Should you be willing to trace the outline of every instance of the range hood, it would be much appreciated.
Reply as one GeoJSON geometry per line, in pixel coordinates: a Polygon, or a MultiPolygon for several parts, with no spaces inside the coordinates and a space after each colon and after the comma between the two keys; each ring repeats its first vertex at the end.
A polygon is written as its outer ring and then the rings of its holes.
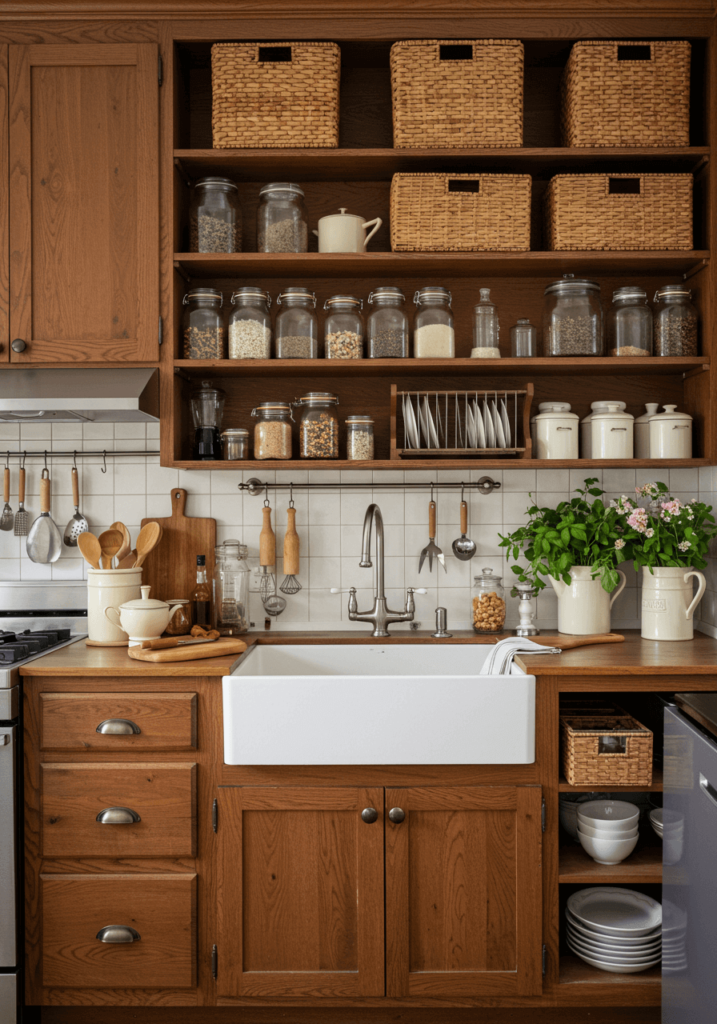
{"type": "Polygon", "coordinates": [[[159,418],[159,375],[157,369],[127,368],[97,369],[36,369],[24,368],[0,370],[0,422],[156,422],[159,418]]]}

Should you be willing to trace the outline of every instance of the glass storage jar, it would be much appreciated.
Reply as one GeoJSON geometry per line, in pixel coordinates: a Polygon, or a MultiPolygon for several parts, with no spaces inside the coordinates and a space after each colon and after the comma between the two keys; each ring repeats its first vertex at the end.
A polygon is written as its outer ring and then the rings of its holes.
{"type": "Polygon", "coordinates": [[[447,289],[437,286],[427,286],[414,293],[414,302],[417,308],[414,324],[414,358],[453,358],[455,354],[454,320],[451,308],[451,294],[447,289]]]}
{"type": "Polygon", "coordinates": [[[613,291],[612,305],[608,318],[608,350],[610,356],[633,357],[652,356],[653,328],[652,312],[647,303],[647,295],[643,288],[632,286],[626,286],[613,291]]]}
{"type": "Polygon", "coordinates": [[[348,416],[346,421],[347,439],[347,460],[352,461],[374,460],[374,419],[366,414],[348,416]]]}
{"type": "Polygon", "coordinates": [[[291,423],[293,419],[290,403],[267,401],[260,404],[252,410],[251,416],[258,418],[254,428],[254,459],[259,460],[276,459],[287,460],[292,458],[292,450],[291,423]]]}
{"type": "Polygon", "coordinates": [[[245,428],[227,428],[222,432],[221,436],[223,444],[223,458],[227,461],[233,461],[244,460],[248,458],[248,443],[249,431],[245,428]]]}
{"type": "Polygon", "coordinates": [[[190,227],[190,251],[200,253],[230,253],[241,252],[242,219],[236,183],[230,179],[219,177],[205,177],[197,181],[193,189],[189,215],[190,227]]]}
{"type": "Polygon", "coordinates": [[[300,445],[300,457],[307,459],[339,458],[339,422],[335,409],[339,402],[337,395],[326,392],[310,392],[295,401],[294,405],[303,409],[299,427],[300,445]]]}
{"type": "Polygon", "coordinates": [[[480,292],[480,301],[474,308],[473,343],[471,358],[500,358],[499,339],[499,321],[496,308],[490,299],[490,289],[482,288],[480,292]]]}
{"type": "Polygon", "coordinates": [[[604,356],[603,313],[600,298],[600,286],[595,282],[576,278],[571,274],[566,274],[562,280],[551,283],[545,290],[545,297],[543,321],[543,347],[545,356],[569,357],[574,356],[604,356]]]}
{"type": "Polygon", "coordinates": [[[529,319],[523,318],[519,318],[517,322],[510,330],[511,350],[511,356],[514,358],[531,358],[537,356],[537,332],[535,327],[531,323],[529,319]]]}
{"type": "Polygon", "coordinates": [[[282,307],[276,318],[275,328],[276,348],[276,357],[282,359],[314,359],[318,357],[318,324],[315,311],[316,301],[315,294],[304,287],[288,287],[277,297],[277,305],[282,307]]]}
{"type": "Polygon", "coordinates": [[[297,184],[276,182],[264,185],[260,191],[260,202],[257,213],[257,252],[272,253],[286,252],[293,253],[306,253],[308,248],[308,228],[307,215],[304,203],[304,192],[297,184]]]}
{"type": "Polygon", "coordinates": [[[229,320],[228,335],[228,359],[269,359],[271,355],[271,341],[272,337],[270,313],[271,298],[269,293],[255,287],[241,287],[231,295],[231,303],[233,307],[229,320]]]}
{"type": "Polygon", "coordinates": [[[169,601],[168,604],[175,609],[165,629],[165,633],[169,636],[180,636],[188,634],[191,629],[191,616],[189,599],[182,598],[169,601]]]}
{"type": "Polygon", "coordinates": [[[474,632],[482,634],[487,633],[500,633],[504,631],[506,612],[505,592],[502,583],[502,577],[495,575],[491,568],[484,568],[480,576],[474,577],[474,596],[472,602],[472,616],[474,632]]]}
{"type": "Polygon", "coordinates": [[[184,311],[183,322],[183,358],[188,359],[223,359],[223,319],[222,314],[223,296],[221,291],[206,287],[196,287],[184,295],[183,300],[184,311]]]}
{"type": "Polygon", "coordinates": [[[330,359],[363,359],[363,345],[364,329],[361,315],[363,300],[347,295],[336,295],[326,300],[324,310],[328,312],[324,328],[325,344],[325,358],[330,359]]]}
{"type": "Polygon", "coordinates": [[[221,557],[216,560],[213,582],[213,626],[223,636],[236,636],[247,632],[249,625],[248,603],[250,570],[247,561],[248,550],[246,546],[237,542],[226,541],[222,546],[221,557]]]}
{"type": "Polygon", "coordinates": [[[368,358],[407,358],[409,354],[409,328],[408,317],[404,309],[405,297],[399,288],[391,286],[381,286],[369,294],[368,304],[374,306],[367,319],[368,358]]]}
{"type": "Polygon", "coordinates": [[[691,301],[691,291],[682,284],[672,284],[658,288],[653,299],[657,305],[655,310],[654,329],[655,355],[660,356],[691,356],[698,355],[698,313],[691,301]]]}

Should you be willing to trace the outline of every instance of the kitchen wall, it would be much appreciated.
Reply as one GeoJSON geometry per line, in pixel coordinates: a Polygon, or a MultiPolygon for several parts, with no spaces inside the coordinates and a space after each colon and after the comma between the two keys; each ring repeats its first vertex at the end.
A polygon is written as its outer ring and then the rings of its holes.
{"type": "MultiPolygon", "coordinates": [[[[438,492],[438,544],[446,555],[446,573],[434,564],[434,573],[418,572],[418,555],[427,540],[427,506],[430,491],[377,490],[372,495],[382,509],[386,530],[386,584],[390,607],[402,609],[407,586],[428,587],[427,595],[416,595],[417,618],[423,628],[434,627],[436,605],[447,607],[449,628],[470,628],[472,577],[486,565],[511,580],[497,537],[523,523],[531,490],[540,504],[556,505],[588,476],[598,476],[610,497],[633,492],[634,486],[657,478],[670,486],[674,495],[686,501],[696,496],[717,507],[717,468],[664,470],[538,470],[470,471],[471,480],[487,474],[502,483],[502,488],[488,496],[469,493],[470,535],[477,543],[477,554],[471,562],[459,562],[451,554],[451,543],[459,534],[459,491],[438,492]]],[[[96,533],[121,519],[136,536],[142,517],[170,515],[170,490],[178,485],[188,489],[187,515],[216,517],[219,541],[235,537],[249,546],[250,557],[257,561],[262,499],[238,491],[239,471],[179,471],[160,467],[158,456],[107,459],[107,473],[102,473],[102,457],[80,460],[81,508],[96,533]]],[[[271,628],[366,629],[366,624],[347,622],[346,594],[332,595],[329,588],[357,586],[360,609],[371,606],[372,570],[359,568],[362,522],[372,491],[347,489],[340,492],[294,492],[302,558],[300,580],[304,589],[289,599],[286,611],[271,628]]],[[[158,424],[0,424],[0,458],[3,446],[37,452],[57,450],[158,450],[158,424]]],[[[86,565],[76,549],[66,549],[54,565],[37,565],[27,558],[24,539],[0,531],[0,581],[81,579],[86,565]]],[[[287,471],[252,471],[244,473],[273,482],[360,482],[445,481],[467,479],[468,471],[409,471],[331,470],[306,472],[297,459],[297,468],[287,471]]],[[[62,532],[73,512],[70,473],[72,458],[50,459],[53,497],[52,514],[62,532]]],[[[627,587],[614,606],[613,629],[639,626],[638,579],[630,567],[627,587]]],[[[717,558],[712,558],[707,572],[708,586],[699,617],[708,631],[717,634],[717,558]]],[[[42,459],[28,459],[28,508],[34,516],[39,512],[38,492],[42,459]]],[[[544,590],[537,600],[538,624],[547,629],[556,625],[555,594],[544,590]]],[[[285,527],[288,492],[270,493],[279,552],[285,527]]],[[[251,594],[250,616],[260,629],[265,618],[258,594],[251,594]]],[[[12,461],[11,507],[17,509],[17,460],[12,461]]],[[[509,598],[509,627],[517,623],[516,602],[509,598]]]]}

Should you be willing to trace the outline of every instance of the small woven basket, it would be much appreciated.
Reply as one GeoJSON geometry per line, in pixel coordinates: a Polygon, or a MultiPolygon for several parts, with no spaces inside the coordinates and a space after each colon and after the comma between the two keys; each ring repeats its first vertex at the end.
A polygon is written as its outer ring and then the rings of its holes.
{"type": "Polygon", "coordinates": [[[321,42],[265,43],[220,43],[212,45],[212,123],[214,148],[333,148],[338,147],[340,59],[340,49],[336,44],[321,42]]]}
{"type": "Polygon", "coordinates": [[[562,80],[562,116],[563,144],[571,147],[689,146],[690,44],[685,41],[640,42],[636,41],[591,41],[574,43],[562,80]]]}
{"type": "Polygon", "coordinates": [[[526,251],[530,249],[530,214],[532,178],[528,175],[435,174],[399,173],[392,178],[390,204],[391,228],[391,246],[393,251],[526,251]]]}
{"type": "Polygon", "coordinates": [[[390,61],[393,108],[393,135],[395,148],[449,148],[521,146],[523,133],[523,44],[514,40],[409,40],[395,43],[391,48],[390,61]]]}
{"type": "Polygon", "coordinates": [[[561,766],[568,784],[576,786],[592,786],[595,790],[608,789],[617,785],[631,785],[648,786],[652,784],[653,733],[629,715],[592,717],[588,715],[568,716],[560,715],[561,744],[561,766]]]}
{"type": "Polygon", "coordinates": [[[545,210],[547,245],[552,250],[690,250],[693,246],[693,178],[691,174],[577,174],[555,176],[550,181],[545,198],[545,210]]]}

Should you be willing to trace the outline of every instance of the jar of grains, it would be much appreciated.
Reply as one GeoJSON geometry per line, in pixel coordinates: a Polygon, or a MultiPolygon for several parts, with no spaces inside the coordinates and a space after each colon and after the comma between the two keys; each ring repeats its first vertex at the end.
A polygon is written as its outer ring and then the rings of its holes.
{"type": "Polygon", "coordinates": [[[303,409],[299,428],[300,442],[300,457],[306,459],[338,458],[339,450],[339,427],[338,418],[335,408],[339,402],[337,395],[326,392],[309,392],[302,397],[295,400],[294,405],[303,409]]]}
{"type": "Polygon", "coordinates": [[[363,300],[347,295],[336,295],[326,300],[324,308],[328,313],[324,328],[325,340],[325,357],[329,359],[363,359],[363,343],[364,329],[361,315],[363,300]]]}
{"type": "Polygon", "coordinates": [[[228,359],[269,359],[271,355],[271,322],[269,310],[272,300],[268,293],[256,287],[249,286],[240,288],[231,295],[231,302],[233,309],[229,320],[228,335],[228,359]]]}
{"type": "Polygon", "coordinates": [[[492,569],[484,568],[481,575],[474,577],[474,596],[472,602],[472,610],[473,628],[476,633],[501,633],[504,629],[506,613],[505,594],[501,577],[493,574],[492,569]]]}
{"type": "Polygon", "coordinates": [[[306,253],[308,248],[308,237],[307,216],[304,204],[304,192],[297,184],[276,182],[263,186],[260,191],[260,202],[257,213],[257,251],[267,253],[306,253]]]}
{"type": "Polygon", "coordinates": [[[288,287],[277,297],[277,306],[283,307],[276,317],[275,329],[276,347],[276,357],[282,359],[315,359],[318,355],[318,324],[315,311],[316,301],[315,294],[304,287],[288,287]]]}
{"type": "Polygon", "coordinates": [[[655,341],[655,355],[660,356],[691,356],[698,355],[698,313],[691,301],[691,291],[682,284],[671,284],[659,288],[655,294],[654,300],[657,304],[655,311],[654,337],[655,341]]]}
{"type": "Polygon", "coordinates": [[[601,287],[595,282],[574,278],[573,274],[566,274],[561,281],[552,282],[545,290],[545,300],[543,320],[543,347],[545,356],[569,357],[574,356],[604,356],[603,313],[599,295],[601,287]]]}
{"type": "Polygon", "coordinates": [[[372,417],[366,414],[348,416],[346,421],[347,437],[347,460],[352,461],[374,460],[374,421],[372,417]]]}
{"type": "Polygon", "coordinates": [[[417,309],[414,325],[414,358],[453,358],[455,354],[454,323],[451,307],[451,293],[443,287],[428,286],[415,293],[414,299],[417,309]]]}
{"type": "Polygon", "coordinates": [[[631,357],[646,357],[652,355],[653,335],[653,321],[652,312],[647,303],[647,295],[644,289],[634,286],[625,286],[614,291],[612,305],[608,318],[608,348],[610,356],[631,357]]]}
{"type": "Polygon", "coordinates": [[[404,309],[405,297],[399,288],[390,285],[377,288],[369,294],[368,304],[375,307],[368,316],[367,327],[368,354],[369,358],[407,358],[409,354],[409,324],[407,315],[404,309]]]}
{"type": "Polygon", "coordinates": [[[252,411],[251,416],[258,418],[254,428],[254,459],[259,460],[276,459],[287,460],[292,457],[291,430],[291,423],[293,419],[290,403],[270,401],[261,403],[252,411]]]}
{"type": "Polygon", "coordinates": [[[223,319],[222,314],[223,296],[221,291],[206,287],[198,287],[184,295],[183,302],[185,308],[183,322],[183,355],[185,359],[223,359],[223,319]]]}
{"type": "Polygon", "coordinates": [[[197,181],[193,190],[189,214],[190,230],[190,251],[198,253],[230,253],[241,252],[241,241],[242,223],[237,184],[230,179],[218,177],[205,177],[197,181]]]}

